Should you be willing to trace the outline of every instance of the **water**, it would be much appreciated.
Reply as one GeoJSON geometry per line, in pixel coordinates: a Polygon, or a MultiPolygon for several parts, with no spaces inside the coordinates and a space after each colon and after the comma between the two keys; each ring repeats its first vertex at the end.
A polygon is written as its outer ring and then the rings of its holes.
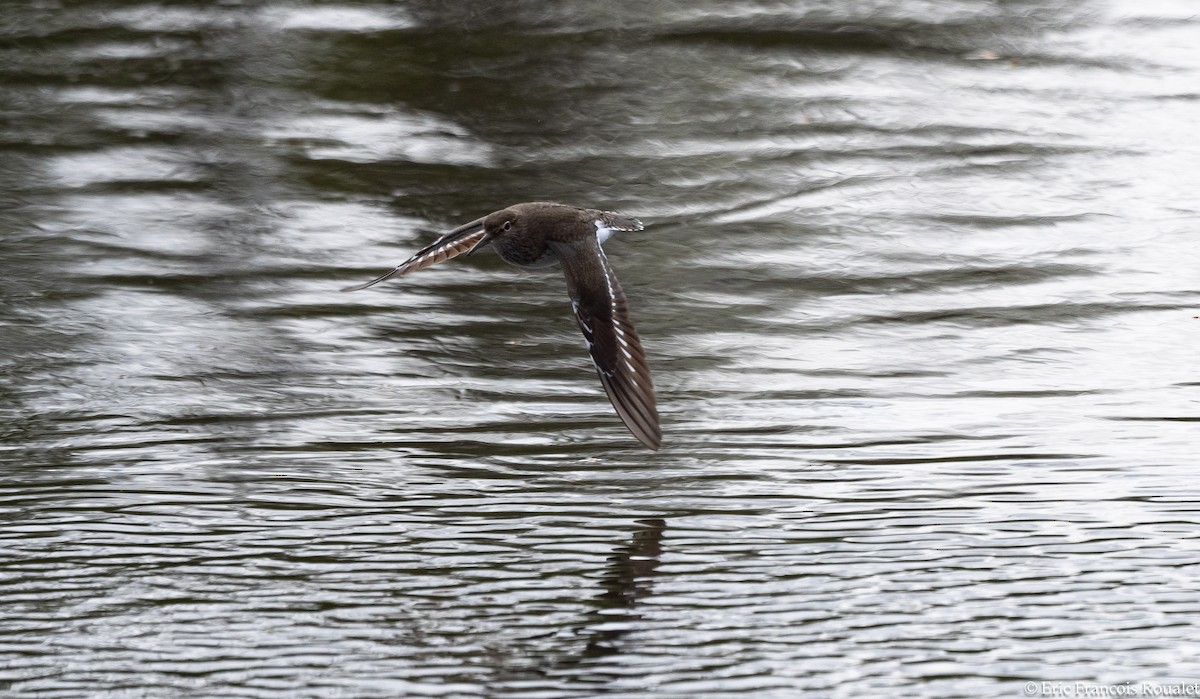
{"type": "Polygon", "coordinates": [[[1194,233],[1200,184],[1200,22],[1189,0],[1088,2],[560,3],[157,3],[7,3],[0,14],[0,654],[0,686],[7,697],[691,697],[1030,696],[1026,682],[1179,683],[1199,678],[1200,490],[1193,475],[1200,404],[1200,253],[1194,233]],[[541,199],[623,210],[648,224],[607,243],[655,372],[666,447],[641,450],[616,419],[590,368],[557,271],[521,272],[484,253],[353,295],[335,290],[376,276],[449,228],[512,202],[541,199]]]}

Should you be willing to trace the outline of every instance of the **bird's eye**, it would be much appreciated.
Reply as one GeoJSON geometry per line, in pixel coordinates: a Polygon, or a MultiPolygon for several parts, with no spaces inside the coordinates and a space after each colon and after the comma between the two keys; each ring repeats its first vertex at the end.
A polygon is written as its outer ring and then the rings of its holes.
{"type": "Polygon", "coordinates": [[[501,226],[503,231],[507,231],[511,230],[513,224],[514,223],[510,220],[503,222],[505,223],[501,226]]]}

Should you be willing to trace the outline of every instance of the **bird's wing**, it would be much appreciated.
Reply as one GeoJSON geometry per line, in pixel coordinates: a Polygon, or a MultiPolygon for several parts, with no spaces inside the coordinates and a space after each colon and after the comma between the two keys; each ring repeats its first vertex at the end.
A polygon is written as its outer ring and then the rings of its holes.
{"type": "Polygon", "coordinates": [[[640,231],[644,230],[644,224],[638,219],[615,212],[607,211],[598,211],[599,219],[602,225],[616,231],[640,231]]]}
{"type": "Polygon", "coordinates": [[[584,336],[601,382],[611,402],[624,424],[641,443],[656,451],[661,445],[661,431],[651,377],[640,340],[629,317],[626,297],[602,249],[596,239],[590,236],[570,243],[550,242],[551,246],[561,261],[577,322],[584,336]]]}
{"type": "Polygon", "coordinates": [[[444,235],[387,273],[364,284],[343,288],[342,291],[355,291],[364,289],[391,278],[401,276],[410,272],[417,271],[472,251],[487,240],[483,227],[483,217],[457,228],[444,235]]]}

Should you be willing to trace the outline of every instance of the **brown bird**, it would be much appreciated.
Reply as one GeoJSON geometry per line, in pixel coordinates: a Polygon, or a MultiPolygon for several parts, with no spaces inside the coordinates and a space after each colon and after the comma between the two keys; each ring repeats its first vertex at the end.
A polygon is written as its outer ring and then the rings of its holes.
{"type": "Polygon", "coordinates": [[[346,288],[342,291],[361,290],[388,279],[420,270],[490,244],[505,262],[531,269],[561,263],[578,326],[582,331],[602,385],[623,423],[642,444],[655,451],[662,445],[661,432],[652,383],[641,342],[629,317],[626,297],[600,245],[616,231],[641,231],[644,226],[639,220],[616,213],[547,202],[533,202],[514,205],[455,228],[383,276],[361,285],[346,288]]]}

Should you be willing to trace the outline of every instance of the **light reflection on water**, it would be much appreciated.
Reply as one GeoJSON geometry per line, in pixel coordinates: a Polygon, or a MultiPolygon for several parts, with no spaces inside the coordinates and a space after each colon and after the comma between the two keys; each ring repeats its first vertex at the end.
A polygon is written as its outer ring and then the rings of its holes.
{"type": "Polygon", "coordinates": [[[1199,383],[1192,369],[1200,335],[1196,218],[1197,25],[1188,3],[974,3],[675,6],[641,3],[602,13],[571,3],[274,6],[121,4],[7,9],[0,30],[5,120],[0,121],[0,286],[0,599],[1,687],[12,696],[858,696],[1013,696],[1028,681],[1164,682],[1196,678],[1197,489],[1192,474],[1199,383]],[[389,267],[449,227],[509,203],[540,198],[626,210],[650,225],[607,244],[654,368],[667,448],[651,454],[633,444],[596,385],[556,272],[526,273],[479,254],[364,293],[336,293],[389,267]]]}

